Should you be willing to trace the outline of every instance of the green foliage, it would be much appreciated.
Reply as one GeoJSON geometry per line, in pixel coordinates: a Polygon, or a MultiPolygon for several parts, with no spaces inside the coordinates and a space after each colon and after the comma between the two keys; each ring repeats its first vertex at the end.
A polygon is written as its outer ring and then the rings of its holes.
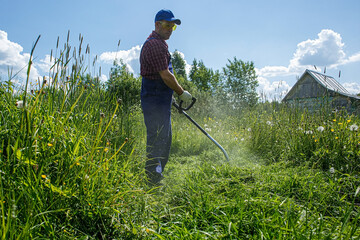
{"type": "Polygon", "coordinates": [[[185,80],[187,80],[187,76],[185,67],[186,67],[185,61],[181,55],[176,49],[172,56],[172,58],[171,60],[174,72],[175,73],[177,78],[183,77],[182,78],[185,80]]]}
{"type": "Polygon", "coordinates": [[[107,88],[107,93],[110,98],[117,99],[121,99],[123,104],[124,108],[128,109],[135,105],[139,105],[140,101],[141,78],[135,78],[133,74],[129,72],[125,64],[120,59],[120,62],[114,61],[113,67],[111,68],[110,77],[106,84],[107,88]]]}
{"type": "Polygon", "coordinates": [[[333,168],[346,172],[358,172],[360,164],[360,136],[358,128],[360,122],[358,117],[341,112],[328,114],[322,111],[318,112],[309,112],[298,109],[289,109],[284,104],[275,108],[275,104],[268,104],[263,108],[258,108],[247,116],[251,124],[247,126],[250,139],[250,145],[251,149],[268,157],[269,161],[289,161],[297,165],[307,162],[316,168],[320,168],[326,171],[333,168]]]}
{"type": "Polygon", "coordinates": [[[173,142],[171,156],[165,172],[164,186],[158,190],[144,185],[145,131],[142,114],[137,102],[120,95],[129,91],[135,94],[139,84],[122,63],[113,67],[112,85],[102,85],[97,78],[84,73],[83,57],[76,56],[70,62],[69,45],[65,45],[52,69],[60,69],[47,80],[33,86],[29,80],[28,92],[16,89],[10,81],[0,83],[0,239],[281,239],[358,239],[360,235],[359,161],[360,151],[359,118],[341,113],[312,113],[287,108],[279,103],[262,103],[253,108],[245,108],[237,112],[226,102],[219,102],[220,95],[199,90],[193,85],[198,101],[188,113],[213,137],[226,149],[230,157],[230,163],[226,163],[222,152],[203,134],[181,114],[173,112],[173,142]],[[119,97],[123,97],[123,105],[115,99],[119,97]]]}
{"type": "MultiPolygon", "coordinates": [[[[107,98],[104,90],[97,80],[83,74],[81,62],[76,61],[70,67],[70,61],[64,59],[56,62],[54,68],[63,70],[54,75],[51,81],[43,81],[37,90],[31,88],[31,82],[26,82],[29,86],[27,95],[19,90],[16,96],[10,81],[0,85],[1,96],[0,101],[0,199],[1,239],[34,239],[39,238],[72,239],[81,237],[99,239],[106,239],[118,235],[133,235],[132,227],[141,212],[138,211],[144,203],[142,199],[143,194],[127,184],[127,181],[140,186],[142,169],[137,165],[138,159],[134,154],[134,136],[139,135],[133,131],[141,130],[137,127],[139,112],[125,113],[117,102],[107,98]],[[127,222],[120,222],[118,215],[126,216],[127,222]],[[131,208],[114,207],[130,204],[131,208]],[[66,68],[72,68],[71,74],[67,72],[66,68]],[[128,196],[131,191],[135,193],[128,196]]],[[[65,45],[64,53],[68,52],[69,46],[65,45]]]]}
{"type": "Polygon", "coordinates": [[[194,59],[191,70],[190,71],[190,77],[191,81],[195,84],[200,91],[206,92],[210,92],[214,93],[221,85],[221,76],[218,70],[214,72],[212,69],[208,69],[204,64],[202,60],[198,61],[194,59]]]}
{"type": "Polygon", "coordinates": [[[229,95],[229,99],[231,104],[235,106],[253,106],[258,102],[258,97],[256,92],[256,88],[258,84],[254,63],[252,62],[245,62],[234,57],[233,61],[229,60],[225,68],[223,68],[226,89],[229,95]]]}

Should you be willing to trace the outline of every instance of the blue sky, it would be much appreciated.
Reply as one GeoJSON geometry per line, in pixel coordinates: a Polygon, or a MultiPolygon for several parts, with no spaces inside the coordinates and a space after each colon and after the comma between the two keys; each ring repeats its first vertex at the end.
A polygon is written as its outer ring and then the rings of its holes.
{"type": "MultiPolygon", "coordinates": [[[[101,1],[83,0],[64,1],[46,0],[1,0],[0,27],[0,73],[6,81],[7,69],[11,67],[15,73],[26,64],[33,44],[38,36],[42,35],[35,51],[35,59],[31,77],[48,75],[50,50],[56,47],[57,36],[60,36],[60,47],[66,42],[67,33],[70,29],[70,43],[77,48],[79,33],[84,36],[84,46],[89,44],[92,58],[98,56],[96,67],[102,66],[102,79],[106,80],[112,62],[115,56],[124,60],[135,74],[139,72],[138,57],[142,44],[154,28],[154,17],[157,11],[163,8],[171,9],[177,18],[181,19],[182,23],[167,42],[171,53],[176,49],[182,53],[189,67],[194,59],[202,60],[207,67],[220,70],[235,57],[244,61],[254,61],[260,85],[258,91],[266,94],[268,98],[280,98],[295,84],[297,76],[301,76],[307,67],[314,70],[313,64],[317,66],[317,70],[323,72],[326,65],[326,74],[335,77],[350,93],[360,93],[360,0],[311,0],[296,1],[274,0],[270,1],[260,0],[247,1],[235,0],[191,0],[174,1],[170,0],[130,0],[125,1],[105,0],[101,1]],[[337,76],[341,69],[341,78],[337,76]],[[121,40],[119,48],[117,44],[121,40]]],[[[25,71],[17,76],[20,81],[24,79],[25,71]]]]}

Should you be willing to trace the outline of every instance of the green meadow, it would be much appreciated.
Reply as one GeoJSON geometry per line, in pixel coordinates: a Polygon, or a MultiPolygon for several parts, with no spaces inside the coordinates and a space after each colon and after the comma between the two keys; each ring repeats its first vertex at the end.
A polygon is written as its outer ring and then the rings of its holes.
{"type": "Polygon", "coordinates": [[[226,239],[360,239],[360,233],[360,121],[359,117],[342,111],[335,111],[325,106],[312,112],[299,108],[290,108],[282,103],[262,101],[252,106],[236,107],[227,103],[221,98],[194,87],[192,93],[199,100],[187,113],[225,148],[230,158],[228,163],[222,152],[188,120],[174,109],[172,116],[173,141],[170,159],[164,175],[163,186],[151,188],[145,182],[145,159],[146,132],[138,97],[141,80],[127,71],[124,65],[114,64],[113,72],[118,76],[104,85],[95,74],[90,74],[88,70],[96,64],[89,61],[90,53],[81,51],[82,37],[79,47],[71,48],[67,42],[62,50],[57,46],[51,56],[53,64],[48,77],[36,80],[30,79],[33,51],[30,56],[27,78],[22,88],[15,86],[11,80],[16,78],[16,72],[0,82],[0,233],[1,239],[226,239]]]}

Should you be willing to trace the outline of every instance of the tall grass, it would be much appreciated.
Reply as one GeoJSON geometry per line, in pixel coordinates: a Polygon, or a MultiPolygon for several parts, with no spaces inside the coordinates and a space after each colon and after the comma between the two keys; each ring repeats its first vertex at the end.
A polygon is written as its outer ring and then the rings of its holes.
{"type": "MultiPolygon", "coordinates": [[[[138,113],[123,112],[121,105],[100,87],[95,90],[91,84],[85,84],[84,57],[80,51],[75,50],[72,59],[70,54],[71,48],[67,42],[58,57],[54,55],[53,75],[44,79],[31,90],[29,77],[26,82],[24,91],[17,94],[13,94],[11,80],[1,85],[1,103],[0,160],[1,178],[0,182],[1,198],[1,239],[63,238],[67,239],[77,236],[91,236],[95,238],[106,238],[112,236],[117,232],[128,231],[132,234],[132,221],[136,221],[142,212],[131,211],[128,207],[141,209],[143,204],[142,192],[136,187],[141,180],[140,155],[134,155],[135,139],[137,128],[132,122],[138,122],[138,113]],[[120,216],[128,216],[121,229],[113,227],[122,221],[120,216]]],[[[32,54],[29,61],[28,77],[30,75],[32,54]]]]}
{"type": "MultiPolygon", "coordinates": [[[[227,150],[231,163],[226,163],[222,152],[187,120],[180,114],[173,112],[173,140],[171,156],[165,172],[164,187],[157,189],[144,185],[145,133],[141,110],[137,104],[124,107],[114,94],[110,94],[97,77],[87,74],[96,64],[85,66],[90,58],[89,47],[82,53],[82,38],[80,34],[78,50],[69,46],[69,34],[63,49],[56,48],[51,57],[53,65],[48,76],[35,82],[29,78],[23,88],[15,93],[11,75],[0,87],[0,233],[1,239],[355,239],[360,236],[359,221],[359,131],[356,126],[360,124],[358,117],[341,113],[316,114],[304,111],[291,110],[277,104],[262,104],[252,109],[229,109],[224,102],[218,105],[215,99],[205,93],[197,93],[198,102],[188,113],[227,150]]],[[[31,54],[28,71],[30,77],[32,58],[31,54]]]]}
{"type": "Polygon", "coordinates": [[[267,109],[260,109],[247,114],[250,122],[248,126],[248,134],[251,149],[262,154],[268,155],[268,160],[273,161],[286,160],[298,165],[308,162],[312,167],[322,169],[326,171],[332,169],[347,173],[355,173],[359,172],[360,160],[360,119],[355,115],[350,115],[345,112],[337,111],[330,112],[323,110],[319,112],[300,111],[297,109],[291,109],[284,105],[277,109],[273,106],[268,105],[267,109]]]}

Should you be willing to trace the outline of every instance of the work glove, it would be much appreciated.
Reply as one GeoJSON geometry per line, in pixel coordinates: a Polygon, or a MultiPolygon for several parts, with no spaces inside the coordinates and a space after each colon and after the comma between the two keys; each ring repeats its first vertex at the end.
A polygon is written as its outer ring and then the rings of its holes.
{"type": "Polygon", "coordinates": [[[181,95],[179,95],[180,100],[185,101],[190,101],[192,100],[192,96],[188,91],[184,91],[181,95]]]}

